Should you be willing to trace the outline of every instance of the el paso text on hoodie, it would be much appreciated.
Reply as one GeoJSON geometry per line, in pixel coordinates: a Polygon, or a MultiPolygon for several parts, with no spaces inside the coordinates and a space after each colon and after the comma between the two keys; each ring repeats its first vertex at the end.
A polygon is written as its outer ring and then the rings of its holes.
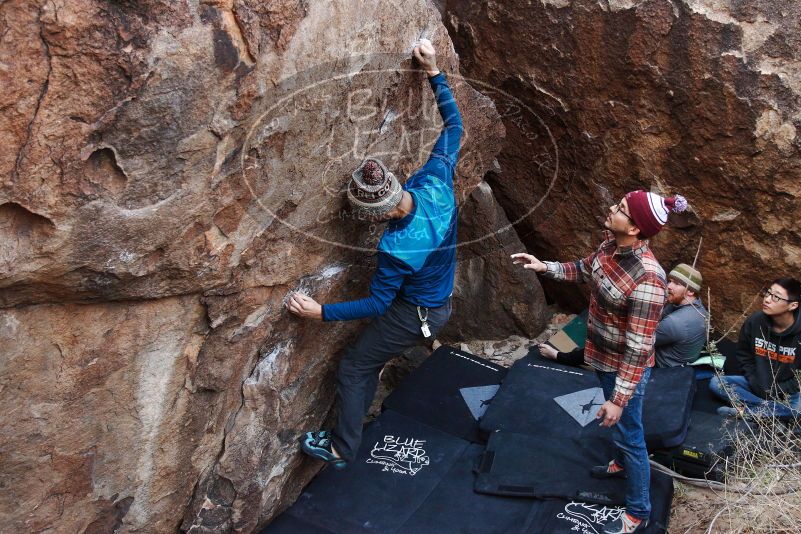
{"type": "Polygon", "coordinates": [[[799,392],[799,382],[795,372],[801,368],[801,314],[796,310],[793,324],[781,333],[773,332],[770,318],[761,311],[754,313],[746,320],[741,329],[738,344],[737,357],[753,393],[763,398],[782,398],[799,392]]]}

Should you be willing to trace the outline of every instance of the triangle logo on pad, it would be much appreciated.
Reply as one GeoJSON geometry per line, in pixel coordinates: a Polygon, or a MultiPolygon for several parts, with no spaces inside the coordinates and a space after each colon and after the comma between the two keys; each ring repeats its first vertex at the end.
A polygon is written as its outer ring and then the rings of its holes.
{"type": "Polygon", "coordinates": [[[603,390],[598,387],[581,390],[554,398],[554,401],[568,413],[578,423],[583,427],[596,419],[596,414],[605,401],[603,390]]]}
{"type": "Polygon", "coordinates": [[[483,416],[486,411],[488,406],[492,399],[496,394],[500,387],[499,385],[488,385],[486,386],[481,386],[461,388],[460,392],[474,419],[478,420],[483,416]]]}

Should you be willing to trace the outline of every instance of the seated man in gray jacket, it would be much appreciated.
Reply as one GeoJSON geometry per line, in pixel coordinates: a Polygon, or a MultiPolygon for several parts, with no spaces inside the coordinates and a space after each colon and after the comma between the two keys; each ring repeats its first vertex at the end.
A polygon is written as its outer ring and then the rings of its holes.
{"type": "MultiPolygon", "coordinates": [[[[667,301],[655,333],[655,361],[657,367],[671,367],[689,364],[697,359],[706,341],[706,336],[708,313],[698,296],[702,282],[702,277],[699,271],[686,264],[679,264],[668,274],[668,290],[667,301]]],[[[583,349],[576,349],[567,353],[559,352],[548,343],[539,344],[540,353],[545,357],[570,365],[583,365],[583,349]]]]}
{"type": "Polygon", "coordinates": [[[708,313],[698,296],[702,282],[701,273],[684,263],[676,266],[668,275],[668,302],[665,306],[655,334],[655,351],[656,367],[671,367],[689,364],[697,359],[706,341],[708,313]]]}

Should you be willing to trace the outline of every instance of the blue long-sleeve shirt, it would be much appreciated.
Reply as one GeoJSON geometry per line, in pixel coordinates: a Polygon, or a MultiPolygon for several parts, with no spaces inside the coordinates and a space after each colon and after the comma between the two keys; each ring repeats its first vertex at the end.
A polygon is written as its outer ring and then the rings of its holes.
{"type": "Polygon", "coordinates": [[[458,107],[444,75],[441,73],[429,79],[444,125],[426,164],[413,174],[402,187],[412,195],[414,206],[412,211],[403,218],[389,221],[378,245],[378,265],[370,285],[369,296],[358,300],[322,305],[322,314],[325,321],[357,319],[382,315],[395,298],[399,297],[413,304],[433,308],[445,304],[452,293],[455,269],[457,230],[457,211],[453,189],[453,175],[458,159],[463,126],[458,107]]]}

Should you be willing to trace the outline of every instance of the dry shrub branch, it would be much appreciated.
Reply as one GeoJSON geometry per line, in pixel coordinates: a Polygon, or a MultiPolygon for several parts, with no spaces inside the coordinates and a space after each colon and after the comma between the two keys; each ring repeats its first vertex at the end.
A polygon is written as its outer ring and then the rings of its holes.
{"type": "MultiPolygon", "coordinates": [[[[796,410],[791,417],[777,417],[772,409],[747,407],[724,382],[724,388],[731,404],[740,415],[725,422],[721,430],[731,444],[730,455],[718,457],[716,466],[723,472],[723,483],[678,478],[671,532],[744,534],[769,533],[801,533],[801,415],[796,410]]],[[[711,335],[711,327],[707,324],[707,349],[709,354],[722,358],[711,335]]],[[[718,341],[734,330],[736,324],[728,328],[718,341]]],[[[755,301],[756,296],[743,313],[744,319],[755,301]]],[[[778,391],[774,386],[773,398],[781,399],[778,391]]],[[[711,295],[708,294],[709,311],[711,316],[711,295]]],[[[801,373],[796,372],[796,380],[801,381],[801,373]]],[[[785,400],[776,403],[789,407],[785,400]]],[[[716,371],[719,379],[724,374],[716,371]]]]}
{"type": "MultiPolygon", "coordinates": [[[[732,455],[718,459],[724,474],[724,489],[715,491],[720,500],[720,508],[710,522],[706,532],[755,533],[792,533],[801,531],[801,419],[797,411],[791,417],[777,417],[772,409],[766,407],[755,410],[744,405],[732,390],[726,388],[731,404],[743,415],[742,422],[723,426],[724,433],[732,443],[732,455]]],[[[778,391],[774,391],[775,398],[779,398],[778,391]]],[[[776,403],[788,405],[783,400],[776,403]]]]}

